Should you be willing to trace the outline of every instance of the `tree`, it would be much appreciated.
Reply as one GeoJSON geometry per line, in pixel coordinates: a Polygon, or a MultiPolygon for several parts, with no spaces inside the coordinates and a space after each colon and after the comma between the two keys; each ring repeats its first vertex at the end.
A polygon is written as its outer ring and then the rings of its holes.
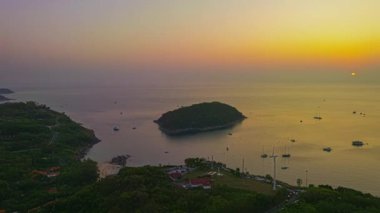
{"type": "Polygon", "coordinates": [[[98,177],[97,168],[97,163],[91,160],[85,160],[85,161],[77,163],[75,163],[71,165],[63,171],[59,179],[61,183],[67,184],[73,186],[81,186],[92,183],[96,181],[98,177]]]}
{"type": "Polygon", "coordinates": [[[298,178],[296,182],[297,182],[297,186],[300,187],[301,187],[302,183],[303,183],[302,179],[298,178]]]}
{"type": "Polygon", "coordinates": [[[2,200],[6,198],[10,192],[9,186],[7,182],[2,180],[0,180],[0,200],[2,200]]]}

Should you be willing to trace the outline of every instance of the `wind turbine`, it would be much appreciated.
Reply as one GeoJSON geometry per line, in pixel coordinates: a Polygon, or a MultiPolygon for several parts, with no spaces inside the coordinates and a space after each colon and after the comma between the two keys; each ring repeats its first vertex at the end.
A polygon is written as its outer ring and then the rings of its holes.
{"type": "Polygon", "coordinates": [[[275,155],[274,151],[274,147],[273,146],[273,151],[271,156],[269,157],[272,158],[273,158],[273,167],[274,165],[273,170],[274,168],[273,173],[273,190],[276,190],[276,158],[279,156],[275,155]]]}

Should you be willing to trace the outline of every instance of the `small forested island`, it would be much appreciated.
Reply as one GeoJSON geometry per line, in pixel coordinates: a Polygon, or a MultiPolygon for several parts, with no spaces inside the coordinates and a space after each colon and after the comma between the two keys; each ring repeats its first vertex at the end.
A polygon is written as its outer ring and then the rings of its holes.
{"type": "Polygon", "coordinates": [[[6,88],[0,88],[0,94],[10,94],[15,93],[11,90],[6,88]]]}
{"type": "Polygon", "coordinates": [[[240,112],[235,108],[229,105],[223,103],[217,102],[208,102],[204,103],[201,103],[179,108],[175,110],[164,113],[160,118],[154,121],[158,124],[161,131],[168,135],[176,135],[191,134],[208,131],[227,128],[231,127],[245,119],[246,117],[240,112]]]}

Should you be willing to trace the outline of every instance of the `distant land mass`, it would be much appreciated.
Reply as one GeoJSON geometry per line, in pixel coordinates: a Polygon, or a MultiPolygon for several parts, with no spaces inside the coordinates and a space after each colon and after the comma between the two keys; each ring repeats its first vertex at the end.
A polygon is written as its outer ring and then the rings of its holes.
{"type": "Polygon", "coordinates": [[[244,115],[235,108],[229,105],[223,103],[217,102],[206,102],[184,107],[171,111],[165,113],[158,119],[153,122],[158,124],[161,131],[168,135],[177,135],[192,134],[196,133],[228,128],[233,126],[246,118],[244,115]]]}
{"type": "Polygon", "coordinates": [[[0,102],[5,101],[12,100],[4,96],[0,95],[0,102]]]}
{"type": "Polygon", "coordinates": [[[0,88],[0,102],[11,100],[13,100],[6,97],[2,95],[6,94],[10,94],[15,93],[11,90],[6,88],[0,88]]]}
{"type": "Polygon", "coordinates": [[[15,93],[11,90],[6,88],[0,88],[0,94],[10,94],[15,93]]]}

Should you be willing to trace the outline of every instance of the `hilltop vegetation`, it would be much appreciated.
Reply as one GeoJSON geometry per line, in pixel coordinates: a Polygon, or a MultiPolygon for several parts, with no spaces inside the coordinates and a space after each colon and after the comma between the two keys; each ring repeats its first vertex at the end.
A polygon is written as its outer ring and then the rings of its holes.
{"type": "MultiPolygon", "coordinates": [[[[305,189],[291,201],[287,199],[288,192],[286,188],[278,189],[275,193],[265,194],[256,191],[257,189],[239,187],[235,184],[219,181],[222,177],[215,177],[212,188],[208,190],[201,189],[203,188],[187,190],[174,184],[169,179],[163,168],[147,166],[135,168],[123,168],[118,175],[109,177],[82,189],[77,193],[56,203],[54,210],[58,212],[179,212],[235,212],[238,208],[239,212],[263,212],[302,213],[306,212],[341,213],[380,212],[380,199],[351,189],[340,187],[334,189],[329,186],[312,187],[305,189]]],[[[201,158],[186,159],[186,165],[192,165],[205,172],[208,167],[201,158]]],[[[235,176],[234,181],[255,181],[244,178],[244,174],[230,173],[223,175],[235,176]]],[[[202,173],[196,172],[189,176],[199,175],[202,173]]]]}
{"type": "Polygon", "coordinates": [[[43,105],[39,105],[33,102],[25,103],[6,103],[0,105],[0,209],[6,209],[12,211],[25,211],[53,200],[57,197],[66,196],[74,192],[84,185],[91,183],[97,179],[97,172],[96,163],[91,161],[80,162],[79,159],[88,148],[98,141],[93,132],[72,121],[69,117],[61,113],[55,112],[43,105]]]}
{"type": "Polygon", "coordinates": [[[182,107],[178,109],[164,113],[159,119],[155,121],[159,125],[161,130],[165,133],[169,135],[187,134],[213,130],[231,127],[232,126],[246,118],[244,115],[235,108],[226,104],[218,102],[212,102],[208,103],[204,103],[196,104],[186,107],[182,107]]]}
{"type": "Polygon", "coordinates": [[[301,195],[299,202],[291,205],[282,210],[281,213],[299,213],[303,212],[314,213],[320,212],[327,213],[363,213],[380,212],[380,198],[375,197],[369,194],[365,194],[361,192],[355,190],[342,187],[339,187],[335,189],[329,186],[323,185],[317,187],[310,187],[303,193],[301,195]]]}

